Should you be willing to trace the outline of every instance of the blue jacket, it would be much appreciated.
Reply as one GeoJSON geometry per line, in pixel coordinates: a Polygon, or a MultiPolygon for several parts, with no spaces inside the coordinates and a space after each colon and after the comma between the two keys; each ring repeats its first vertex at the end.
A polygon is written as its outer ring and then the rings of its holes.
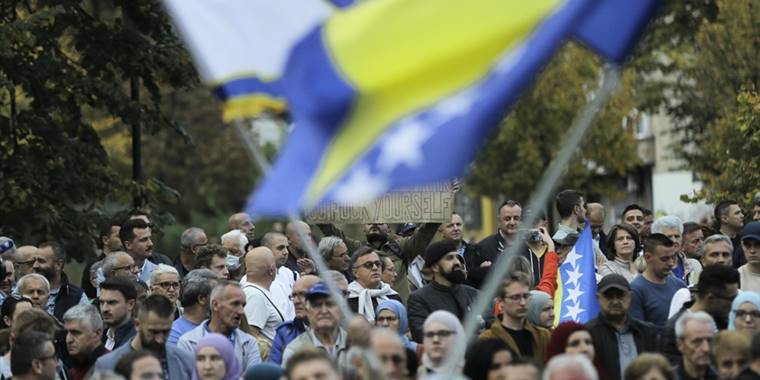
{"type": "MultiPolygon", "coordinates": [[[[164,374],[164,378],[170,380],[187,380],[192,378],[193,369],[195,364],[194,356],[190,353],[170,345],[165,345],[166,352],[165,355],[169,374],[164,374]]],[[[99,372],[109,371],[113,371],[118,361],[125,355],[133,350],[130,341],[106,355],[99,357],[95,363],[95,370],[99,372]]]]}
{"type": "Polygon", "coordinates": [[[294,320],[283,322],[276,329],[276,333],[269,355],[268,361],[282,366],[282,358],[283,352],[286,346],[297,337],[304,332],[305,332],[307,327],[305,321],[298,319],[294,319],[294,320]]]}
{"type": "MultiPolygon", "coordinates": [[[[133,319],[129,319],[127,322],[116,328],[114,336],[115,344],[113,348],[114,351],[126,343],[130,342],[132,338],[136,335],[136,330],[133,319]]],[[[107,341],[107,329],[104,325],[104,328],[101,339],[101,340],[104,345],[107,341]]]]}

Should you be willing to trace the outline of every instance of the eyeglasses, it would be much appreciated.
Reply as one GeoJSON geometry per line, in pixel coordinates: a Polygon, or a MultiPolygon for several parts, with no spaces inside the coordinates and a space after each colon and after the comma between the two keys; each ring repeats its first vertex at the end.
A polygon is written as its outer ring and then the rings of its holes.
{"type": "Polygon", "coordinates": [[[520,302],[520,300],[524,300],[527,301],[531,299],[532,295],[531,293],[525,293],[521,294],[517,294],[508,296],[505,296],[505,300],[508,300],[512,302],[520,302]]]}
{"type": "Polygon", "coordinates": [[[400,355],[396,354],[397,355],[380,355],[379,357],[381,361],[385,363],[390,362],[395,365],[401,365],[405,360],[405,358],[400,355]]]}
{"type": "Polygon", "coordinates": [[[181,283],[177,282],[167,281],[169,282],[163,282],[154,284],[154,285],[159,286],[163,289],[166,290],[170,289],[171,288],[179,289],[181,283]]]}
{"type": "Polygon", "coordinates": [[[371,270],[376,266],[379,268],[382,268],[382,262],[378,260],[379,261],[369,261],[364,263],[360,265],[355,266],[354,268],[362,267],[366,269],[371,270]]]}
{"type": "Polygon", "coordinates": [[[736,318],[743,319],[747,317],[751,317],[752,320],[760,319],[760,310],[747,311],[745,310],[734,310],[736,318]]]}
{"type": "Polygon", "coordinates": [[[427,339],[433,339],[436,337],[443,339],[456,334],[456,332],[448,330],[440,330],[438,331],[432,331],[424,332],[423,336],[427,339]]]}
{"type": "Polygon", "coordinates": [[[136,271],[138,269],[136,265],[132,264],[130,265],[129,265],[113,268],[112,271],[115,272],[121,270],[128,270],[132,272],[136,271]]]}
{"type": "Polygon", "coordinates": [[[32,259],[32,260],[21,262],[17,262],[16,265],[19,266],[31,266],[35,263],[36,259],[32,259]]]}
{"type": "Polygon", "coordinates": [[[399,318],[395,316],[389,316],[385,317],[378,317],[375,319],[377,323],[392,322],[398,321],[399,318]]]}

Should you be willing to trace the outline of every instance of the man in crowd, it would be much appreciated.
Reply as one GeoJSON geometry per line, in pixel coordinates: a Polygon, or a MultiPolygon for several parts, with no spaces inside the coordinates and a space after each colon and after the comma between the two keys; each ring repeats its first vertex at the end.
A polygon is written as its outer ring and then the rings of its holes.
{"type": "Polygon", "coordinates": [[[698,282],[699,274],[702,268],[698,260],[686,257],[682,249],[682,240],[683,224],[679,218],[675,216],[669,215],[657,219],[651,226],[651,233],[658,233],[667,236],[673,243],[674,249],[676,253],[676,264],[673,268],[672,273],[675,277],[681,280],[688,285],[694,283],[698,282]]]}
{"type": "MultiPolygon", "coordinates": [[[[742,265],[739,269],[741,280],[741,290],[748,291],[760,292],[760,222],[750,222],[743,228],[741,236],[741,244],[743,253],[741,257],[746,258],[746,264],[742,265]]],[[[737,252],[735,248],[734,253],[737,252]]]]}
{"type": "Polygon", "coordinates": [[[251,217],[246,213],[242,212],[233,214],[228,220],[228,226],[230,230],[239,230],[244,233],[249,242],[255,240],[255,225],[252,221],[251,217]]]}
{"type": "Polygon", "coordinates": [[[46,333],[35,331],[28,331],[19,335],[16,340],[11,356],[11,361],[10,365],[14,380],[52,380],[56,379],[57,360],[52,337],[46,333]]]}
{"type": "Polygon", "coordinates": [[[95,367],[97,371],[112,371],[121,358],[131,351],[145,349],[151,351],[161,362],[166,378],[174,380],[191,378],[195,362],[194,357],[191,353],[181,350],[171,345],[166,345],[166,340],[169,334],[173,320],[174,306],[170,300],[161,294],[149,295],[140,306],[139,317],[134,321],[138,334],[127,343],[96,360],[95,367]]]}
{"type": "Polygon", "coordinates": [[[341,313],[337,303],[332,298],[330,291],[325,283],[319,282],[310,288],[306,293],[307,307],[307,315],[309,322],[309,328],[287,345],[283,353],[282,364],[289,368],[289,359],[300,350],[311,347],[322,349],[332,360],[336,361],[343,356],[346,349],[347,332],[340,327],[341,313]]]}
{"type": "Polygon", "coordinates": [[[294,309],[289,297],[292,292],[293,285],[298,277],[298,273],[293,271],[285,265],[289,256],[288,249],[289,243],[287,238],[284,234],[277,232],[268,232],[261,238],[261,246],[265,246],[271,250],[273,254],[277,271],[276,277],[271,285],[270,290],[272,294],[272,300],[278,308],[283,314],[285,320],[291,320],[294,316],[294,309]]]}
{"type": "Polygon", "coordinates": [[[88,299],[81,288],[69,282],[68,278],[63,269],[66,259],[66,255],[62,247],[56,243],[48,242],[41,244],[37,250],[33,268],[35,272],[42,275],[48,280],[50,287],[50,292],[46,308],[49,314],[53,315],[60,321],[66,310],[80,303],[87,303],[88,299]]]}
{"type": "Polygon", "coordinates": [[[66,336],[65,340],[68,354],[66,357],[69,360],[64,361],[68,369],[68,374],[75,380],[89,379],[93,371],[93,366],[97,358],[104,355],[108,352],[102,342],[101,338],[103,331],[103,322],[96,307],[88,304],[74,306],[63,315],[63,320],[66,336]]]}
{"type": "MultiPolygon", "coordinates": [[[[253,249],[246,254],[245,260],[247,279],[244,289],[246,299],[245,308],[245,315],[254,336],[261,344],[270,346],[274,338],[276,326],[285,321],[284,315],[274,302],[270,290],[271,285],[275,278],[277,272],[274,256],[269,248],[261,246],[253,249]]],[[[263,359],[266,359],[266,351],[263,359]]]]}
{"type": "MultiPolygon", "coordinates": [[[[6,296],[10,295],[15,287],[16,283],[16,279],[15,266],[13,260],[10,258],[6,259],[4,258],[1,265],[3,266],[4,271],[0,270],[0,274],[5,273],[4,277],[0,281],[0,292],[6,296]]],[[[0,299],[0,303],[2,302],[0,299]]]]}
{"type": "Polygon", "coordinates": [[[623,372],[629,363],[641,353],[658,351],[658,338],[656,326],[627,316],[631,301],[631,289],[629,283],[621,274],[608,274],[598,283],[596,296],[600,307],[600,312],[597,317],[587,323],[587,328],[592,337],[596,358],[601,366],[607,370],[607,375],[612,379],[623,379],[623,372]]]}
{"type": "MultiPolygon", "coordinates": [[[[476,249],[480,254],[482,262],[477,266],[487,268],[484,270],[489,270],[491,265],[497,260],[500,254],[511,247],[517,237],[518,227],[522,218],[522,207],[517,201],[509,200],[501,204],[498,210],[498,228],[496,233],[483,239],[476,244],[476,249]]],[[[520,254],[526,256],[525,250],[521,249],[520,254]]]]}
{"type": "Polygon", "coordinates": [[[464,226],[462,217],[457,213],[453,211],[450,221],[441,225],[439,229],[443,238],[458,242],[458,253],[463,258],[467,275],[466,284],[474,288],[478,289],[491,266],[481,266],[481,263],[484,261],[475,246],[464,240],[464,226]]]}
{"type": "Polygon", "coordinates": [[[180,252],[173,264],[179,273],[180,277],[184,277],[189,271],[195,268],[195,259],[200,248],[208,244],[208,240],[206,234],[202,229],[195,227],[190,227],[181,233],[180,242],[180,252]]]}
{"type": "MultiPolygon", "coordinates": [[[[308,326],[308,322],[306,306],[306,292],[313,286],[320,281],[320,278],[314,275],[306,275],[300,277],[295,283],[290,297],[294,305],[294,312],[295,316],[293,320],[287,321],[280,324],[276,329],[276,333],[268,360],[274,364],[282,365],[282,356],[284,348],[293,340],[305,331],[308,326]]],[[[326,239],[324,237],[320,243],[326,239]]]]}
{"type": "Polygon", "coordinates": [[[326,352],[315,349],[306,349],[295,353],[285,365],[285,378],[288,380],[310,380],[314,379],[327,380],[338,380],[343,379],[338,373],[337,366],[333,359],[326,352]]]}
{"type": "Polygon", "coordinates": [[[624,223],[633,226],[637,231],[640,236],[643,234],[646,227],[644,223],[644,208],[636,204],[632,204],[625,207],[622,216],[622,223],[624,223]]]}
{"type": "Polygon", "coordinates": [[[732,200],[725,200],[717,203],[714,210],[714,217],[720,233],[729,237],[732,241],[734,249],[732,257],[733,267],[738,268],[746,263],[742,250],[740,233],[744,224],[744,215],[740,207],[736,201],[732,200]]]}
{"type": "Polygon", "coordinates": [[[318,250],[330,270],[335,270],[342,273],[348,280],[353,280],[350,269],[351,256],[347,246],[343,240],[334,236],[326,236],[321,239],[318,246],[318,250]]]}
{"type": "Polygon", "coordinates": [[[702,266],[705,268],[711,265],[723,265],[732,266],[732,260],[733,246],[729,237],[721,234],[715,234],[717,235],[708,236],[702,244],[702,251],[700,259],[702,266]]]}
{"type": "MultiPolygon", "coordinates": [[[[134,209],[129,212],[128,220],[134,220],[136,219],[144,221],[149,227],[153,228],[152,224],[149,217],[148,213],[142,210],[138,209],[134,209]]],[[[157,265],[160,264],[172,265],[172,260],[167,256],[153,250],[148,258],[151,262],[157,265]]]]}
{"type": "Polygon", "coordinates": [[[18,282],[18,291],[21,295],[30,299],[34,307],[38,308],[41,310],[47,311],[47,307],[50,294],[50,283],[44,276],[36,273],[30,273],[20,278],[18,282]]]}
{"type": "Polygon", "coordinates": [[[211,291],[211,317],[192,330],[184,334],[179,340],[177,347],[191,353],[194,353],[200,339],[208,333],[217,333],[227,337],[233,345],[234,351],[241,364],[242,368],[247,368],[251,365],[261,363],[262,359],[260,353],[258,344],[255,338],[239,329],[240,322],[244,314],[244,308],[246,304],[246,297],[238,282],[222,281],[211,291]]]}
{"type": "Polygon", "coordinates": [[[477,290],[463,283],[466,277],[462,258],[459,254],[458,248],[459,244],[454,240],[446,239],[430,244],[425,251],[425,266],[431,269],[433,276],[432,281],[412,294],[408,301],[408,316],[410,330],[415,341],[422,342],[423,324],[429,314],[437,310],[445,310],[452,313],[462,320],[469,314],[471,305],[476,299],[478,294],[477,290]]]}
{"type": "Polygon", "coordinates": [[[248,240],[242,231],[235,229],[237,230],[232,230],[226,233],[221,236],[221,242],[223,247],[227,252],[227,264],[230,275],[230,279],[239,280],[246,275],[241,269],[241,258],[245,252],[245,248],[248,243],[248,240]]]}
{"type": "Polygon", "coordinates": [[[702,245],[704,241],[704,235],[700,224],[692,222],[685,222],[683,226],[682,243],[683,241],[683,252],[687,258],[699,260],[702,252],[702,245]]]}
{"type": "Polygon", "coordinates": [[[209,244],[199,249],[195,262],[195,269],[208,269],[217,274],[221,279],[229,280],[230,277],[227,260],[227,251],[221,245],[215,244],[209,244]]]}
{"type": "Polygon", "coordinates": [[[386,328],[375,328],[370,333],[370,343],[369,347],[374,355],[379,359],[382,365],[382,378],[389,380],[402,380],[407,379],[407,371],[406,364],[407,360],[404,346],[397,332],[386,328]]]}
{"type": "Polygon", "coordinates": [[[97,288],[92,284],[90,274],[93,264],[101,261],[111,253],[122,250],[122,245],[119,238],[120,222],[115,219],[111,219],[104,222],[100,227],[98,238],[96,244],[100,251],[98,257],[87,264],[84,268],[82,273],[81,286],[88,298],[95,298],[97,295],[97,288]]]}
{"type": "Polygon", "coordinates": [[[667,355],[673,364],[677,363],[680,358],[679,350],[676,346],[676,336],[675,327],[680,316],[687,312],[705,312],[710,315],[716,325],[722,330],[728,327],[728,315],[731,308],[731,303],[738,293],[739,285],[739,272],[732,267],[721,265],[712,265],[704,269],[700,276],[699,285],[694,295],[694,300],[686,303],[680,311],[670,318],[661,333],[661,345],[663,353],[667,355]]]}
{"type": "Polygon", "coordinates": [[[288,242],[288,256],[285,265],[293,271],[300,274],[312,274],[314,271],[314,265],[307,253],[305,244],[301,237],[304,236],[308,239],[313,239],[311,227],[306,223],[302,221],[295,221],[287,224],[285,232],[288,242]]]}
{"type": "MultiPolygon", "coordinates": [[[[555,200],[557,210],[560,216],[560,220],[557,230],[552,237],[555,242],[562,241],[567,235],[580,233],[587,214],[583,195],[578,191],[571,189],[567,189],[558,193],[555,200]]],[[[543,264],[534,253],[532,257],[526,257],[531,261],[531,265],[533,269],[533,283],[536,284],[540,282],[541,276],[536,276],[537,262],[542,274],[543,264]]],[[[598,245],[594,244],[595,261],[597,269],[607,261],[598,245]]]]}
{"type": "Polygon", "coordinates": [[[588,220],[591,225],[592,235],[596,247],[597,246],[607,257],[606,246],[607,237],[603,229],[606,215],[604,206],[600,203],[588,203],[586,206],[586,211],[588,220]]]}
{"type": "Polygon", "coordinates": [[[210,295],[212,290],[221,278],[217,274],[208,269],[195,269],[187,274],[181,281],[180,301],[183,308],[183,314],[173,322],[167,344],[176,345],[182,335],[187,332],[193,329],[205,320],[209,318],[210,302],[210,295]]]}
{"type": "Polygon", "coordinates": [[[680,316],[676,324],[675,329],[678,349],[682,355],[682,359],[678,363],[676,371],[679,380],[701,380],[718,379],[717,373],[710,367],[711,359],[711,349],[714,335],[716,334],[716,326],[711,316],[704,311],[694,312],[689,311],[680,316]]]}
{"type": "Polygon", "coordinates": [[[681,288],[686,286],[683,282],[672,275],[672,271],[676,264],[675,246],[669,238],[662,234],[656,233],[650,235],[644,242],[644,256],[646,263],[646,268],[642,275],[638,276],[631,282],[632,298],[629,314],[632,318],[646,321],[661,327],[667,323],[670,301],[674,294],[681,288]]]}
{"type": "Polygon", "coordinates": [[[137,281],[138,279],[139,268],[135,265],[133,257],[126,252],[120,251],[110,253],[107,257],[105,257],[100,268],[104,278],[103,279],[114,277],[125,277],[137,281]]]}
{"type": "Polygon", "coordinates": [[[151,274],[157,266],[148,259],[152,254],[153,246],[151,230],[150,226],[143,219],[132,219],[125,222],[122,226],[119,233],[120,239],[125,250],[133,259],[138,269],[138,278],[142,281],[148,283],[151,274]]]}
{"type": "Polygon", "coordinates": [[[16,249],[16,253],[14,255],[14,263],[16,267],[17,277],[19,279],[26,275],[34,272],[33,267],[35,262],[37,247],[30,245],[24,245],[26,246],[21,246],[16,249]]]}
{"type": "Polygon", "coordinates": [[[543,328],[534,325],[527,320],[528,303],[531,297],[530,288],[530,279],[527,274],[520,272],[515,272],[508,275],[497,298],[503,312],[501,320],[495,320],[489,329],[480,334],[480,340],[491,339],[499,339],[505,342],[512,351],[523,357],[531,357],[540,363],[544,362],[546,346],[549,342],[550,332],[543,328]]]}
{"type": "Polygon", "coordinates": [[[348,305],[352,311],[365,317],[370,323],[374,323],[375,315],[375,310],[379,302],[384,300],[393,299],[401,302],[399,295],[392,289],[390,284],[383,283],[381,280],[382,262],[380,260],[380,256],[377,251],[370,247],[361,247],[351,256],[351,266],[354,279],[349,285],[348,305]]]}
{"type": "Polygon", "coordinates": [[[750,358],[749,367],[744,370],[736,380],[756,380],[760,379],[760,334],[754,334],[752,338],[750,349],[750,358]]]}
{"type": "Polygon", "coordinates": [[[103,333],[102,340],[107,350],[112,351],[129,341],[136,333],[135,325],[132,318],[136,303],[137,292],[133,281],[122,277],[113,277],[105,280],[100,286],[100,295],[98,298],[101,316],[106,329],[103,333]]]}
{"type": "Polygon", "coordinates": [[[347,238],[344,233],[333,225],[319,225],[325,236],[337,236],[345,242],[350,252],[354,252],[363,245],[368,245],[374,248],[379,255],[388,257],[392,259],[398,275],[395,283],[390,286],[396,291],[401,299],[405,302],[409,296],[409,282],[407,278],[409,264],[419,255],[422,254],[436,233],[439,224],[421,224],[410,237],[400,238],[395,238],[386,223],[370,223],[364,225],[366,244],[354,239],[347,238]]]}

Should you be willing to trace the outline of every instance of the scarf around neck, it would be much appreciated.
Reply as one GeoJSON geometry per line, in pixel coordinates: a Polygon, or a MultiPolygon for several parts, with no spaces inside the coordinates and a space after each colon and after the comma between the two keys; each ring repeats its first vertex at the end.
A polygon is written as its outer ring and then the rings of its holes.
{"type": "Polygon", "coordinates": [[[356,281],[354,281],[349,284],[348,288],[349,294],[348,298],[358,298],[358,313],[366,317],[370,323],[374,323],[375,317],[375,311],[372,301],[373,297],[379,301],[377,302],[389,300],[388,296],[399,294],[391,288],[389,284],[381,282],[379,288],[375,289],[368,289],[363,287],[356,281]]]}

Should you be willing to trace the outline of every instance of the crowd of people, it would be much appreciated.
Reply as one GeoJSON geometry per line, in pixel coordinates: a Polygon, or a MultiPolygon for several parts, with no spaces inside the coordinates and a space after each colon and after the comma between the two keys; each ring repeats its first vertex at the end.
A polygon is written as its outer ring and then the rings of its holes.
{"type": "Polygon", "coordinates": [[[361,237],[350,237],[335,225],[292,221],[261,234],[245,212],[229,217],[229,231],[216,238],[195,227],[183,231],[174,259],[153,250],[153,228],[148,214],[138,211],[103,223],[96,241],[100,256],[87,264],[78,285],[65,274],[67,255],[61,242],[24,242],[0,236],[0,379],[200,379],[204,380],[261,379],[393,379],[460,378],[498,380],[587,380],[760,379],[760,274],[760,201],[754,205],[752,221],[747,221],[737,201],[718,202],[711,222],[684,222],[674,215],[654,216],[652,212],[633,203],[618,217],[608,217],[602,203],[587,203],[581,193],[570,189],[559,192],[554,200],[560,223],[551,227],[541,212],[533,226],[520,224],[527,212],[517,201],[506,201],[497,209],[498,231],[476,243],[466,241],[462,215],[454,212],[446,223],[402,224],[366,223],[361,237]],[[558,271],[588,223],[592,233],[599,313],[592,320],[559,322],[556,300],[558,271]],[[481,290],[499,259],[511,246],[518,250],[493,298],[481,290]],[[480,312],[472,308],[480,297],[488,297],[492,307],[479,317],[480,332],[468,341],[462,322],[480,312]],[[614,219],[620,222],[605,230],[605,222],[614,219]]]}

